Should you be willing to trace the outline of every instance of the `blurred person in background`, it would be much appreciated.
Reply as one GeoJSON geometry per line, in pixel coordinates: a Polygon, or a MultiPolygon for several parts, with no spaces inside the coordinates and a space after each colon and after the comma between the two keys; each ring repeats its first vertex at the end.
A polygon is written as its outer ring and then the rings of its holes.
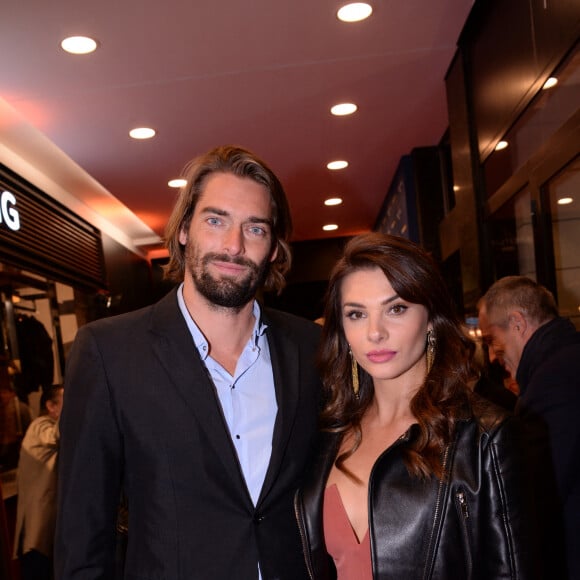
{"type": "Polygon", "coordinates": [[[30,407],[19,399],[13,385],[13,378],[17,371],[13,363],[6,356],[0,355],[0,471],[9,471],[17,468],[20,446],[25,433],[31,422],[31,416],[30,407]]]}
{"type": "MultiPolygon", "coordinates": [[[[564,520],[568,575],[571,580],[580,580],[580,336],[571,321],[560,316],[554,297],[546,288],[523,276],[508,276],[497,281],[488,290],[479,302],[479,319],[482,336],[489,348],[490,356],[497,358],[517,381],[520,391],[515,413],[521,417],[527,427],[530,453],[540,454],[545,437],[549,442],[549,450],[543,454],[551,455],[564,520]]],[[[539,458],[538,462],[538,476],[545,471],[544,458],[539,458]]],[[[557,529],[553,529],[551,536],[558,538],[557,529]]],[[[552,577],[565,578],[565,572],[552,577]]]]}
{"type": "Polygon", "coordinates": [[[474,391],[481,396],[511,412],[514,411],[518,398],[518,394],[513,389],[508,387],[511,382],[511,378],[505,369],[497,359],[491,361],[484,355],[484,360],[478,363],[479,369],[479,377],[474,386],[474,391]]]}
{"type": "Polygon", "coordinates": [[[63,403],[63,386],[58,384],[43,389],[40,401],[40,414],[29,426],[22,442],[17,474],[17,484],[18,492],[14,555],[19,558],[20,562],[22,580],[50,580],[52,576],[52,558],[57,506],[57,464],[59,441],[59,419],[63,403]]]}

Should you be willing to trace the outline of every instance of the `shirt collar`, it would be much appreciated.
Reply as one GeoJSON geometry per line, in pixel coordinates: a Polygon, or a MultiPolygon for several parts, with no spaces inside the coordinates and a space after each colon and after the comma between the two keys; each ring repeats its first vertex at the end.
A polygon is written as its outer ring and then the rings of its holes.
{"type": "MultiPolygon", "coordinates": [[[[201,330],[195,322],[187,309],[183,295],[183,282],[178,286],[177,295],[177,299],[179,308],[184,318],[202,360],[206,359],[209,353],[209,346],[206,338],[201,330]]],[[[267,328],[267,324],[262,319],[260,306],[257,300],[253,300],[253,312],[255,320],[251,338],[253,345],[257,346],[261,337],[263,336],[267,328]]]]}

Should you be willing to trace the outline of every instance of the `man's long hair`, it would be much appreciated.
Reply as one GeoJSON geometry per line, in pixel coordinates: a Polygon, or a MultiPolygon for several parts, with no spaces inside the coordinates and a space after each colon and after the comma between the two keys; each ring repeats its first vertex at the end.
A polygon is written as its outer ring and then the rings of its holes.
{"type": "Polygon", "coordinates": [[[285,275],[291,266],[291,253],[289,243],[292,227],[289,205],[282,185],[271,169],[260,159],[248,150],[235,146],[220,146],[191,161],[184,170],[184,177],[187,183],[181,190],[165,231],[165,240],[171,259],[164,269],[164,274],[166,278],[177,282],[183,280],[185,269],[185,247],[179,242],[180,233],[188,229],[195,209],[209,176],[216,173],[230,174],[244,178],[248,178],[264,186],[270,194],[272,213],[272,241],[271,254],[277,247],[277,254],[275,260],[269,264],[269,269],[264,282],[264,290],[274,290],[280,293],[285,284],[285,275]]]}

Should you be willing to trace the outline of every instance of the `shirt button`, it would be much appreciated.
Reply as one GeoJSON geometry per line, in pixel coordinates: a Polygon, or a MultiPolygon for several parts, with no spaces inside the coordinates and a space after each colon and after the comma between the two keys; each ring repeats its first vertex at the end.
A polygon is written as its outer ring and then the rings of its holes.
{"type": "Polygon", "coordinates": [[[240,435],[238,434],[234,437],[236,437],[236,439],[240,439],[240,435]]]}

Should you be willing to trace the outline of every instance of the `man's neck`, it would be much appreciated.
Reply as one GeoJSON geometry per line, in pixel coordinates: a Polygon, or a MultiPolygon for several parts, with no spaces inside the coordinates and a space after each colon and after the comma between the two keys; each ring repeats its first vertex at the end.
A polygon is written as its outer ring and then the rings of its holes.
{"type": "Polygon", "coordinates": [[[194,285],[185,282],[183,288],[183,296],[185,304],[190,315],[209,343],[209,354],[233,375],[239,357],[251,335],[255,324],[255,319],[253,311],[254,301],[252,300],[241,308],[227,308],[211,303],[202,295],[198,292],[194,285]]]}

